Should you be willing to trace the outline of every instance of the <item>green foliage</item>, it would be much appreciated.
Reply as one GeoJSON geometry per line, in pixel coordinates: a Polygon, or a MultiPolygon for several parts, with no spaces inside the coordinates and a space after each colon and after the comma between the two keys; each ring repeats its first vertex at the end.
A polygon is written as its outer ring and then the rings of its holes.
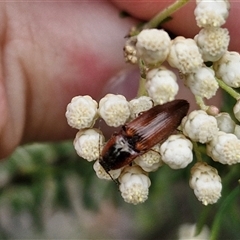
{"type": "MultiPolygon", "coordinates": [[[[133,234],[135,239],[156,239],[160,236],[166,239],[176,238],[176,232],[179,225],[186,222],[198,223],[198,229],[207,224],[212,230],[212,239],[219,239],[219,235],[231,239],[238,239],[240,219],[239,217],[240,209],[239,201],[240,189],[235,180],[239,177],[240,168],[237,164],[232,170],[224,171],[225,166],[220,174],[223,179],[223,195],[219,202],[212,206],[204,207],[196,199],[192,191],[188,185],[190,166],[183,170],[172,170],[168,166],[164,166],[151,175],[152,184],[150,188],[149,199],[143,204],[136,206],[125,203],[122,199],[116,185],[112,182],[98,179],[95,174],[90,163],[82,159],[77,156],[71,142],[64,142],[56,144],[33,144],[20,147],[16,150],[14,154],[0,164],[0,201],[2,207],[6,206],[11,207],[11,211],[16,215],[25,211],[29,212],[33,220],[39,231],[44,230],[44,215],[47,208],[52,207],[66,211],[75,211],[74,202],[76,197],[85,210],[93,211],[97,214],[101,205],[104,201],[111,201],[117,209],[122,209],[128,213],[135,225],[131,227],[131,237],[133,234]]],[[[7,239],[10,235],[2,225],[0,220],[1,239],[7,239]]]]}

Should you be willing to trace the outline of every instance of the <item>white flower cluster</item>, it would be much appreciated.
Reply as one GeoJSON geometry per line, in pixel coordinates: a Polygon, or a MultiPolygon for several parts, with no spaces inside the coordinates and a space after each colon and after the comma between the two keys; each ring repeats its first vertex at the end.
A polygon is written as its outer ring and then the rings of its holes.
{"type": "MultiPolygon", "coordinates": [[[[135,158],[132,166],[128,166],[106,172],[99,161],[103,156],[101,155],[103,147],[106,143],[103,135],[100,130],[87,127],[93,125],[97,118],[96,116],[101,116],[109,126],[121,126],[139,116],[143,112],[153,107],[155,103],[151,97],[144,96],[128,101],[121,95],[108,94],[100,100],[98,106],[96,102],[88,96],[81,96],[75,97],[71,103],[67,106],[66,118],[71,125],[79,130],[74,139],[74,146],[78,155],[90,162],[95,161],[93,167],[97,176],[101,179],[120,181],[119,189],[124,200],[129,203],[136,204],[144,202],[148,197],[149,188],[151,183],[147,173],[155,171],[165,163],[174,169],[178,169],[186,167],[193,159],[192,149],[192,145],[190,141],[182,135],[173,135],[169,137],[163,145],[157,144],[146,152],[135,158]],[[79,123],[83,117],[80,113],[85,113],[85,124],[81,130],[79,127],[79,123]],[[77,102],[82,104],[75,104],[77,102]]],[[[120,141],[121,146],[125,147],[125,143],[120,141]]],[[[118,150],[115,146],[114,152],[118,150]]]]}
{"type": "Polygon", "coordinates": [[[125,61],[133,64],[136,64],[138,60],[137,56],[136,45],[135,47],[136,43],[136,38],[131,38],[127,40],[125,46],[123,50],[124,50],[124,55],[125,61]]]}
{"type": "Polygon", "coordinates": [[[230,8],[230,4],[229,4],[228,0],[214,0],[210,1],[204,0],[197,0],[197,6],[195,9],[194,13],[196,17],[196,21],[198,26],[201,27],[218,27],[222,26],[225,22],[228,16],[230,8]]]}
{"type": "Polygon", "coordinates": [[[133,99],[130,102],[129,100],[129,105],[131,114],[130,115],[130,119],[135,119],[140,113],[145,111],[148,110],[153,107],[154,102],[153,101],[150,97],[146,96],[141,96],[141,97],[133,99]]]}
{"type": "Polygon", "coordinates": [[[163,165],[163,162],[160,155],[160,144],[158,144],[153,147],[152,148],[151,150],[140,156],[135,159],[134,162],[138,165],[146,172],[152,172],[156,171],[159,167],[163,165]]]}
{"type": "Polygon", "coordinates": [[[187,116],[183,118],[182,123],[182,127],[183,133],[191,139],[191,140],[196,141],[202,143],[206,143],[213,139],[213,137],[217,134],[218,130],[217,121],[214,116],[209,116],[205,111],[201,110],[194,110],[187,116]]]}
{"type": "Polygon", "coordinates": [[[235,88],[240,87],[240,54],[237,52],[232,52],[227,51],[219,60],[213,63],[213,69],[215,70],[216,76],[220,79],[221,79],[229,86],[235,88]]]}
{"type": "Polygon", "coordinates": [[[240,140],[234,134],[222,132],[223,131],[219,131],[215,137],[207,144],[207,153],[213,160],[221,163],[224,164],[232,165],[233,164],[240,163],[240,140]]]}
{"type": "Polygon", "coordinates": [[[178,91],[178,87],[175,74],[162,69],[161,63],[167,62],[171,66],[177,69],[184,75],[185,83],[190,89],[194,95],[209,99],[215,95],[218,88],[218,84],[215,78],[215,75],[231,86],[236,87],[240,87],[240,54],[227,51],[230,39],[229,34],[227,29],[221,27],[225,22],[228,16],[230,7],[228,0],[214,0],[210,2],[206,0],[196,0],[197,5],[194,12],[196,20],[198,26],[202,28],[198,34],[192,39],[179,36],[172,40],[164,30],[152,29],[144,29],[139,34],[128,39],[126,44],[125,49],[135,49],[130,51],[125,51],[127,62],[136,63],[143,62],[145,66],[151,69],[147,74],[147,82],[146,87],[149,95],[157,102],[161,104],[165,102],[170,101],[175,97],[178,91]],[[204,64],[206,62],[213,62],[215,72],[204,64]],[[134,51],[134,61],[128,60],[133,58],[132,54],[134,51]]]}
{"type": "MultiPolygon", "coordinates": [[[[206,149],[207,155],[211,157],[213,160],[221,163],[230,165],[240,163],[240,141],[234,133],[236,128],[236,125],[227,113],[220,113],[215,116],[211,116],[202,110],[194,110],[187,116],[182,119],[182,130],[184,135],[194,142],[199,142],[206,145],[206,149]]],[[[210,166],[205,163],[200,162],[195,164],[191,171],[192,175],[192,179],[190,181],[190,185],[194,190],[194,192],[198,199],[205,205],[215,203],[221,195],[221,180],[216,171],[210,166]]]]}
{"type": "Polygon", "coordinates": [[[230,40],[229,34],[227,29],[212,27],[214,28],[204,28],[196,35],[194,39],[196,42],[200,50],[202,57],[204,61],[205,62],[209,61],[214,62],[220,59],[227,50],[228,45],[230,40]]]}
{"type": "Polygon", "coordinates": [[[167,32],[163,30],[151,29],[147,29],[140,32],[137,37],[136,49],[138,58],[142,58],[143,59],[145,64],[147,65],[151,65],[160,64],[165,61],[168,55],[170,47],[171,41],[171,40],[167,32]]]}
{"type": "Polygon", "coordinates": [[[120,184],[119,189],[124,200],[129,203],[136,205],[136,204],[145,202],[148,197],[148,194],[149,188],[151,184],[150,180],[147,175],[147,173],[138,166],[134,166],[132,167],[126,167],[120,176],[119,179],[120,184]]]}
{"type": "Polygon", "coordinates": [[[101,151],[104,141],[104,137],[100,131],[96,129],[83,129],[78,132],[74,140],[74,146],[77,153],[77,154],[90,162],[100,158],[99,152],[101,151]]]}
{"type": "Polygon", "coordinates": [[[236,128],[236,125],[231,118],[228,113],[221,113],[214,117],[208,115],[205,111],[201,110],[194,110],[187,116],[183,118],[182,123],[182,130],[185,136],[189,137],[193,141],[202,143],[206,145],[207,149],[207,153],[213,160],[221,163],[230,165],[240,163],[240,141],[234,133],[236,128]]]}
{"type": "MultiPolygon", "coordinates": [[[[146,68],[146,89],[148,94],[156,103],[161,104],[170,101],[175,98],[179,88],[176,75],[171,71],[163,67],[161,63],[165,62],[180,72],[185,84],[197,98],[202,98],[211,99],[216,93],[219,87],[216,77],[224,82],[228,87],[235,88],[240,87],[240,53],[227,51],[230,39],[228,30],[221,27],[226,21],[229,14],[230,5],[228,0],[214,0],[210,2],[206,0],[196,0],[196,7],[194,12],[197,25],[201,28],[200,32],[192,39],[178,36],[169,43],[169,39],[162,30],[152,29],[144,29],[135,37],[137,62],[143,64],[146,68]],[[165,46],[165,51],[160,47],[165,46]]],[[[215,161],[225,164],[233,164],[240,163],[240,126],[233,121],[229,114],[225,113],[220,113],[216,107],[205,108],[199,104],[202,109],[193,111],[182,120],[181,126],[183,135],[178,135],[176,139],[172,136],[160,146],[161,161],[167,164],[172,168],[182,168],[190,162],[192,158],[192,145],[191,141],[200,143],[206,145],[208,155],[215,161]],[[181,147],[186,146],[188,150],[184,149],[184,154],[182,154],[181,147]],[[170,141],[174,138],[174,144],[170,141]],[[179,159],[176,158],[175,155],[179,155],[179,159]]],[[[238,100],[233,110],[235,117],[240,121],[240,101],[238,100]]],[[[140,158],[136,160],[147,169],[147,163],[140,158]]],[[[203,203],[212,203],[215,201],[207,200],[203,197],[204,191],[201,196],[203,203]]],[[[200,187],[196,184],[192,184],[192,187],[200,187]]],[[[199,180],[198,183],[204,182],[204,176],[203,181],[199,180]]],[[[220,197],[220,193],[215,195],[220,197]]]]}
{"type": "Polygon", "coordinates": [[[93,126],[97,117],[97,102],[94,100],[89,96],[83,96],[79,97],[77,96],[73,98],[72,97],[71,103],[68,104],[66,113],[66,117],[69,125],[74,128],[78,129],[89,128],[93,126]]]}
{"type": "Polygon", "coordinates": [[[191,141],[187,139],[184,135],[180,134],[178,135],[172,135],[162,144],[160,148],[160,152],[162,156],[162,161],[167,164],[167,165],[173,169],[178,169],[185,168],[188,164],[192,162],[193,158],[192,147],[193,147],[191,141]]]}
{"type": "Polygon", "coordinates": [[[191,172],[191,178],[189,182],[190,186],[194,191],[194,193],[198,199],[200,201],[205,205],[216,203],[217,201],[220,197],[222,188],[221,179],[216,169],[203,162],[198,162],[192,167],[191,172]]]}
{"type": "Polygon", "coordinates": [[[179,88],[177,82],[177,78],[175,74],[171,71],[166,69],[162,67],[158,69],[154,69],[148,72],[146,78],[147,79],[146,84],[146,89],[148,93],[148,95],[152,98],[154,102],[158,104],[162,104],[173,100],[178,92],[179,88]]]}
{"type": "Polygon", "coordinates": [[[232,119],[229,113],[225,112],[221,112],[215,116],[219,130],[224,132],[227,133],[234,133],[235,128],[236,124],[232,119]]]}
{"type": "MultiPolygon", "coordinates": [[[[220,27],[226,22],[230,8],[228,0],[214,0],[210,2],[206,0],[196,0],[197,5],[194,12],[197,25],[202,29],[193,39],[179,36],[171,40],[167,32],[163,30],[153,29],[145,29],[128,39],[124,48],[125,61],[140,65],[142,76],[145,80],[145,92],[149,96],[142,96],[128,102],[124,96],[120,95],[108,94],[100,100],[99,104],[89,96],[82,96],[74,97],[67,107],[66,115],[68,123],[71,127],[79,129],[74,142],[74,147],[79,155],[89,161],[95,161],[94,168],[98,177],[104,179],[113,179],[120,182],[119,190],[125,201],[134,204],[142,203],[147,199],[149,188],[151,184],[148,174],[155,171],[165,163],[172,169],[181,169],[189,165],[193,159],[193,149],[198,142],[206,147],[206,153],[215,161],[229,165],[240,163],[240,126],[234,122],[228,113],[219,113],[219,109],[214,106],[207,107],[202,103],[204,98],[209,99],[213,97],[223,82],[230,88],[240,87],[240,53],[227,51],[230,39],[228,30],[220,27]],[[161,65],[165,62],[180,72],[185,85],[189,88],[198,101],[201,110],[194,110],[182,119],[180,129],[182,134],[168,136],[167,140],[161,144],[157,144],[144,154],[139,153],[130,166],[126,166],[115,170],[111,170],[107,173],[99,162],[102,150],[106,145],[103,134],[98,130],[92,128],[98,117],[102,117],[108,126],[119,127],[134,119],[157,104],[163,104],[175,99],[179,89],[176,73],[161,65]],[[216,77],[222,80],[217,82],[216,77]]],[[[198,199],[205,205],[214,203],[220,198],[222,189],[221,180],[216,169],[199,160],[191,169],[190,185],[198,199]]],[[[240,121],[240,101],[239,99],[233,109],[236,119],[240,121]]],[[[119,140],[120,148],[129,147],[126,142],[119,140]]],[[[114,148],[113,152],[122,151],[114,148]]]]}
{"type": "Polygon", "coordinates": [[[205,66],[199,68],[193,73],[189,73],[191,74],[186,75],[185,79],[185,83],[190,89],[195,96],[200,96],[209,99],[215,95],[217,90],[218,90],[218,84],[215,78],[215,75],[213,70],[212,69],[205,66]]]}
{"type": "Polygon", "coordinates": [[[168,62],[171,66],[176,68],[181,72],[184,74],[192,73],[202,66],[203,62],[203,60],[198,47],[196,43],[193,39],[187,38],[187,39],[181,36],[179,36],[172,40],[172,43],[170,51],[168,58],[168,62]]]}

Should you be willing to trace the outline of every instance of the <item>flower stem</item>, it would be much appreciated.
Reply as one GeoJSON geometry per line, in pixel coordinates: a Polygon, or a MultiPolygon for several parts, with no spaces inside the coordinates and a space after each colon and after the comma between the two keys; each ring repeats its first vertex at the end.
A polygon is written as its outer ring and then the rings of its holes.
{"type": "Polygon", "coordinates": [[[138,97],[142,96],[147,95],[145,89],[145,87],[146,79],[145,79],[141,77],[139,81],[139,85],[138,89],[137,96],[138,97]]]}
{"type": "Polygon", "coordinates": [[[197,143],[197,142],[192,141],[193,147],[194,152],[197,160],[197,162],[202,162],[203,161],[202,158],[201,151],[200,153],[199,147],[197,143]]]}
{"type": "Polygon", "coordinates": [[[196,103],[197,103],[202,110],[207,111],[209,107],[206,105],[205,104],[203,100],[200,96],[195,96],[196,103]]]}
{"type": "Polygon", "coordinates": [[[176,0],[174,3],[167,7],[162,11],[160,12],[150,20],[146,23],[133,28],[133,29],[130,30],[129,36],[137,36],[142,29],[147,29],[156,28],[175,12],[185,5],[190,0],[176,0]]]}
{"type": "Polygon", "coordinates": [[[204,206],[202,211],[201,212],[200,217],[199,215],[198,220],[196,224],[196,228],[197,230],[195,234],[197,235],[200,234],[200,233],[202,230],[207,221],[207,218],[208,220],[210,213],[211,215],[211,209],[212,209],[210,205],[206,206],[204,206]]]}
{"type": "Polygon", "coordinates": [[[155,28],[161,24],[164,20],[178,10],[190,0],[177,0],[172,4],[164,9],[164,10],[159,13],[148,22],[147,23],[143,25],[143,29],[154,28],[155,28]]]}
{"type": "Polygon", "coordinates": [[[240,94],[231,87],[229,86],[221,80],[216,78],[217,81],[220,87],[228,93],[235,99],[237,100],[240,99],[240,94]]]}
{"type": "Polygon", "coordinates": [[[141,60],[139,63],[140,74],[141,76],[139,81],[139,85],[138,89],[137,96],[138,97],[142,96],[147,95],[145,86],[146,80],[146,71],[144,63],[141,60]]]}

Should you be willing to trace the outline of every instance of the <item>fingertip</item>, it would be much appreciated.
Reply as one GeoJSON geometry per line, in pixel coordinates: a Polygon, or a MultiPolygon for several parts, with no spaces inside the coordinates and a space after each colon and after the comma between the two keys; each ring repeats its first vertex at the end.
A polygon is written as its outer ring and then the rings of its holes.
{"type": "Polygon", "coordinates": [[[135,97],[137,94],[138,85],[140,77],[139,69],[134,67],[130,67],[122,70],[118,72],[118,73],[108,80],[104,88],[103,88],[101,96],[105,96],[106,94],[110,92],[114,94],[120,94],[124,95],[127,99],[131,99],[135,97]]]}
{"type": "MultiPolygon", "coordinates": [[[[186,37],[192,37],[200,30],[195,23],[194,10],[196,5],[195,1],[190,1],[185,5],[174,13],[171,20],[163,24],[162,27],[172,32],[177,35],[182,35],[186,37]]],[[[150,3],[143,0],[139,0],[137,4],[133,2],[117,1],[113,1],[119,8],[127,12],[132,16],[141,20],[148,21],[161,11],[172,4],[172,2],[166,1],[162,1],[158,0],[150,3]]]]}
{"type": "MultiPolygon", "coordinates": [[[[172,19],[162,25],[163,28],[170,31],[176,35],[181,35],[185,37],[194,37],[198,33],[200,29],[197,25],[195,20],[194,11],[196,5],[196,1],[189,1],[180,9],[172,15],[172,19]]],[[[141,20],[145,21],[150,19],[154,17],[158,13],[162,10],[169,6],[173,2],[167,1],[162,1],[160,0],[152,2],[147,2],[143,0],[139,0],[137,5],[135,2],[128,2],[124,1],[112,0],[119,8],[127,12],[132,16],[141,20]]],[[[231,7],[228,19],[227,18],[226,24],[222,26],[228,28],[231,38],[229,50],[234,51],[232,50],[239,51],[240,49],[238,38],[240,31],[238,22],[240,21],[238,17],[240,10],[238,2],[234,1],[230,1],[231,7]]]]}

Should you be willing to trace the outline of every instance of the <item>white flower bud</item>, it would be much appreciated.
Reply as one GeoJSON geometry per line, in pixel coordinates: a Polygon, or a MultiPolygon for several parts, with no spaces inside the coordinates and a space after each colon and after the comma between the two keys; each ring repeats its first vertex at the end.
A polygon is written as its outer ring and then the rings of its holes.
{"type": "Polygon", "coordinates": [[[178,68],[181,73],[185,74],[195,72],[198,68],[202,66],[203,62],[203,60],[198,47],[193,39],[187,38],[187,39],[181,36],[179,36],[172,40],[172,45],[171,45],[169,54],[167,60],[169,64],[173,67],[178,68]]]}
{"type": "Polygon", "coordinates": [[[233,134],[237,136],[238,139],[240,139],[240,126],[236,124],[235,127],[233,134]]]}
{"type": "Polygon", "coordinates": [[[121,174],[119,178],[119,180],[120,184],[119,189],[123,198],[125,202],[131,203],[135,205],[146,201],[148,197],[149,188],[151,184],[149,177],[146,174],[139,166],[133,166],[129,167],[126,167],[121,174]]]}
{"type": "Polygon", "coordinates": [[[163,165],[163,163],[161,159],[160,152],[160,146],[161,145],[157,144],[149,150],[149,151],[142,155],[138,157],[134,160],[135,163],[141,167],[144,171],[148,172],[152,172],[156,171],[159,167],[163,165]]]}
{"type": "Polygon", "coordinates": [[[205,205],[212,204],[216,203],[221,196],[221,192],[222,188],[221,179],[216,169],[208,165],[207,163],[203,162],[198,162],[192,167],[191,172],[191,178],[189,182],[190,187],[194,190],[194,193],[198,199],[200,201],[205,205]]]}
{"type": "Polygon", "coordinates": [[[218,115],[220,111],[219,108],[213,105],[210,105],[207,110],[208,111],[206,111],[208,115],[214,116],[218,115]]]}
{"type": "Polygon", "coordinates": [[[120,175],[122,170],[122,168],[114,170],[110,170],[109,173],[109,174],[106,172],[99,162],[99,160],[98,160],[94,163],[93,168],[95,171],[98,178],[108,180],[117,179],[120,175]],[[112,177],[112,179],[110,178],[112,177]],[[110,176],[111,174],[111,177],[110,176]]]}
{"type": "Polygon", "coordinates": [[[104,137],[101,132],[97,129],[88,129],[86,130],[81,130],[77,133],[73,143],[75,149],[78,155],[83,158],[90,162],[91,161],[95,160],[100,158],[100,154],[103,147],[104,139],[104,137]]]}
{"type": "Polygon", "coordinates": [[[100,100],[99,105],[99,115],[103,118],[107,125],[114,127],[117,127],[123,125],[128,119],[130,115],[130,111],[129,104],[125,97],[121,95],[107,94],[105,97],[100,100]]]}
{"type": "Polygon", "coordinates": [[[229,114],[230,113],[224,112],[219,113],[216,117],[215,115],[215,117],[217,121],[217,123],[219,130],[227,133],[232,133],[234,132],[235,124],[236,126],[235,122],[234,122],[229,114]]]}
{"type": "Polygon", "coordinates": [[[151,65],[160,64],[165,61],[169,52],[170,44],[171,44],[171,40],[168,34],[168,33],[163,30],[153,29],[144,29],[139,34],[138,33],[136,46],[137,52],[138,57],[142,59],[146,65],[151,65]]]}
{"type": "Polygon", "coordinates": [[[230,5],[228,1],[229,0],[214,0],[210,1],[206,0],[197,0],[197,5],[194,12],[197,24],[200,27],[219,27],[223,25],[226,21],[227,18],[229,14],[230,5]]]}
{"type": "Polygon", "coordinates": [[[202,230],[201,231],[197,236],[197,228],[196,224],[183,224],[179,227],[178,234],[178,240],[205,240],[210,239],[210,232],[207,226],[203,226],[202,230]]]}
{"type": "Polygon", "coordinates": [[[170,168],[174,169],[178,169],[185,168],[188,164],[192,162],[193,158],[192,148],[193,148],[191,141],[187,139],[184,135],[180,134],[178,135],[172,135],[161,145],[160,150],[163,162],[165,162],[170,168]]]}
{"type": "Polygon", "coordinates": [[[141,96],[141,97],[133,99],[129,102],[129,105],[131,114],[130,118],[133,119],[134,119],[139,116],[139,114],[143,112],[148,110],[153,107],[153,101],[150,97],[146,96],[141,96]]]}
{"type": "Polygon", "coordinates": [[[229,86],[235,88],[240,87],[240,54],[237,52],[231,52],[227,51],[218,61],[214,62],[213,67],[213,68],[215,71],[216,76],[220,79],[221,79],[229,86]]]}
{"type": "Polygon", "coordinates": [[[148,95],[152,98],[154,102],[158,104],[162,104],[173,100],[178,92],[179,88],[177,82],[176,83],[177,79],[176,76],[173,72],[162,67],[162,68],[150,70],[147,74],[146,79],[147,79],[146,84],[146,89],[148,93],[148,95]]]}
{"type": "Polygon", "coordinates": [[[206,111],[200,110],[194,110],[187,116],[183,118],[182,123],[182,127],[184,135],[188,136],[191,140],[201,142],[199,143],[204,143],[208,142],[216,135],[218,131],[217,122],[215,118],[215,117],[207,115],[206,111]]]}
{"type": "Polygon", "coordinates": [[[129,63],[136,64],[138,61],[136,47],[136,37],[132,37],[130,38],[126,41],[123,51],[124,49],[124,57],[126,62],[131,62],[129,63]]]}
{"type": "Polygon", "coordinates": [[[94,124],[98,116],[97,113],[97,102],[90,97],[91,96],[86,95],[86,96],[75,96],[67,106],[66,116],[68,124],[72,127],[78,129],[91,128],[94,124]]]}
{"type": "Polygon", "coordinates": [[[194,38],[200,50],[200,52],[204,61],[205,62],[209,61],[213,62],[219,60],[223,54],[227,51],[230,39],[230,37],[227,29],[219,28],[203,28],[194,38]]]}
{"type": "Polygon", "coordinates": [[[207,67],[202,67],[198,69],[197,68],[196,72],[188,74],[185,79],[185,83],[191,90],[194,95],[209,99],[213,97],[215,95],[218,88],[218,84],[215,78],[213,70],[207,67]]]}
{"type": "Polygon", "coordinates": [[[234,134],[222,132],[223,131],[219,131],[217,135],[207,144],[207,154],[215,161],[224,164],[232,165],[233,164],[240,163],[240,141],[234,134]]]}
{"type": "Polygon", "coordinates": [[[234,106],[233,108],[233,112],[237,120],[240,121],[240,100],[238,100],[234,106]]]}

